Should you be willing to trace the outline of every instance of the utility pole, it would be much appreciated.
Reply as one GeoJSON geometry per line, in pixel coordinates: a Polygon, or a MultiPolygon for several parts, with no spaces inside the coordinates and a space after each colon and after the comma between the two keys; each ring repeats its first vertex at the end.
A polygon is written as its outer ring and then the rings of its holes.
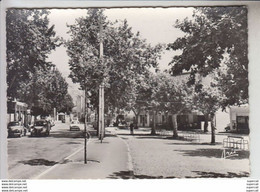
{"type": "MultiPolygon", "coordinates": [[[[105,129],[104,124],[104,83],[102,78],[102,82],[100,86],[99,87],[99,139],[101,140],[101,144],[104,136],[105,129]]],[[[100,52],[99,57],[102,63],[103,53],[103,28],[102,21],[102,17],[101,15],[99,20],[100,36],[100,52]]]]}

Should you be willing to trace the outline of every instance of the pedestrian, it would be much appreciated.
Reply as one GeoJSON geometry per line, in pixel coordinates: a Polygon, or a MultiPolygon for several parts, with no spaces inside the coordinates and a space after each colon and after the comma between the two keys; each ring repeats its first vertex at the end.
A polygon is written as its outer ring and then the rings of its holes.
{"type": "Polygon", "coordinates": [[[131,123],[130,126],[130,134],[133,135],[134,133],[134,123],[131,123]]]}

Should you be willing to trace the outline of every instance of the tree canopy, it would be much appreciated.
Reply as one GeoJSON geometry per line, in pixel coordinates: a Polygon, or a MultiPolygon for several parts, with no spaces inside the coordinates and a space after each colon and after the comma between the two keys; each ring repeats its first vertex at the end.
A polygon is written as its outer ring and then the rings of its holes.
{"type": "Polygon", "coordinates": [[[56,48],[59,44],[59,39],[55,35],[54,26],[49,27],[49,21],[48,17],[49,11],[45,9],[8,9],[6,15],[6,26],[7,38],[6,42],[7,46],[7,83],[8,87],[7,92],[8,97],[17,98],[17,93],[20,89],[20,85],[30,79],[32,75],[37,69],[41,69],[46,70],[50,68],[53,64],[46,61],[50,52],[56,48]]]}
{"type": "Polygon", "coordinates": [[[73,107],[72,98],[67,94],[68,84],[57,69],[54,69],[54,64],[47,61],[48,56],[56,47],[60,45],[60,39],[55,35],[54,26],[49,26],[49,21],[48,16],[50,12],[46,9],[8,9],[6,14],[7,48],[7,96],[13,99],[15,98],[20,101],[27,103],[35,115],[46,115],[51,114],[54,107],[59,111],[68,111],[73,107]]]}
{"type": "Polygon", "coordinates": [[[105,83],[105,102],[108,108],[114,109],[117,108],[123,109],[127,107],[131,98],[135,92],[137,86],[141,79],[146,77],[149,73],[149,67],[157,67],[157,60],[159,57],[162,46],[160,45],[153,47],[147,44],[145,40],[141,39],[139,33],[134,34],[131,29],[126,20],[122,22],[117,21],[113,23],[107,20],[102,9],[89,9],[86,16],[77,19],[75,24],[69,26],[69,32],[71,39],[67,41],[67,51],[70,58],[69,63],[71,71],[70,76],[74,83],[80,83],[82,90],[86,87],[89,93],[91,104],[97,106],[98,102],[96,98],[98,98],[98,87],[102,81],[105,83]],[[104,48],[103,56],[102,58],[98,57],[100,53],[99,48],[101,40],[104,48]]]}
{"type": "Polygon", "coordinates": [[[56,108],[58,112],[70,112],[74,106],[71,96],[68,93],[68,84],[61,74],[57,69],[51,69],[46,71],[44,70],[38,70],[33,73],[31,80],[21,84],[21,90],[18,91],[18,93],[20,100],[25,101],[32,110],[32,114],[37,115],[48,115],[52,113],[54,108],[56,108]]]}
{"type": "Polygon", "coordinates": [[[191,19],[186,18],[182,21],[177,20],[174,26],[184,32],[184,37],[180,37],[173,43],[169,43],[167,49],[172,50],[182,50],[182,54],[174,56],[174,57],[170,64],[172,67],[170,72],[174,75],[179,74],[185,71],[191,72],[189,84],[196,84],[196,74],[200,74],[202,76],[206,76],[214,73],[215,77],[218,81],[216,85],[225,94],[226,98],[221,104],[223,108],[229,105],[237,105],[248,102],[248,45],[247,12],[247,8],[242,6],[240,7],[200,7],[195,9],[191,19]]]}

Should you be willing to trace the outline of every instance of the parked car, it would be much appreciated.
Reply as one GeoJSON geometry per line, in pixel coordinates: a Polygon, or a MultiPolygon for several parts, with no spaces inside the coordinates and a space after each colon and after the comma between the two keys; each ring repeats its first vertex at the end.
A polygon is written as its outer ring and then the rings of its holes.
{"type": "Polygon", "coordinates": [[[70,131],[76,130],[74,131],[80,131],[80,125],[79,121],[74,120],[72,121],[71,122],[70,127],[70,131]]]}
{"type": "Polygon", "coordinates": [[[33,125],[31,133],[31,136],[49,136],[51,127],[50,122],[44,119],[40,119],[42,120],[36,120],[33,125]]]}
{"type": "Polygon", "coordinates": [[[230,130],[230,125],[228,125],[224,128],[226,132],[230,132],[231,128],[230,130]]]}
{"type": "Polygon", "coordinates": [[[20,137],[24,135],[26,135],[27,130],[26,129],[23,125],[19,124],[21,123],[17,121],[11,121],[13,122],[9,122],[7,126],[8,132],[8,137],[20,137]]]}

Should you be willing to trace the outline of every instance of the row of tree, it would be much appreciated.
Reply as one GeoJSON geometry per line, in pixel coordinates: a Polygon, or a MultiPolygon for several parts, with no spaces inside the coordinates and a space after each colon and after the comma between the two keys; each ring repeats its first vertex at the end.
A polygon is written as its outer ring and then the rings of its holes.
{"type": "MultiPolygon", "coordinates": [[[[168,73],[151,73],[149,69],[158,67],[158,60],[165,46],[159,44],[153,47],[140,38],[140,33],[134,34],[126,21],[113,23],[107,20],[102,9],[89,9],[87,16],[77,19],[75,25],[68,25],[71,39],[66,42],[70,59],[69,63],[71,71],[70,76],[75,83],[80,83],[82,89],[87,88],[90,96],[91,104],[98,107],[98,87],[101,82],[105,82],[105,103],[110,112],[116,109],[132,110],[137,117],[141,110],[166,111],[174,114],[173,120],[174,136],[177,136],[177,115],[182,112],[189,112],[193,110],[200,110],[206,118],[212,121],[212,143],[215,143],[215,124],[214,119],[216,111],[220,108],[224,109],[231,105],[240,105],[248,102],[248,95],[247,20],[247,9],[243,7],[204,7],[195,9],[191,19],[186,18],[182,21],[176,21],[175,26],[186,34],[166,46],[166,50],[182,50],[181,54],[174,57],[170,64],[171,68],[168,73]],[[176,76],[184,72],[189,72],[189,78],[181,82],[176,76]],[[104,57],[99,59],[101,41],[104,46],[104,57]]],[[[155,125],[152,130],[153,135],[155,131],[155,125]]],[[[207,131],[207,122],[204,130],[207,131]]]]}
{"type": "Polygon", "coordinates": [[[157,62],[163,45],[158,45],[154,47],[147,44],[145,40],[141,38],[139,33],[133,33],[131,28],[125,20],[121,22],[110,22],[104,15],[104,10],[100,9],[89,9],[86,17],[83,17],[76,20],[75,24],[68,26],[71,39],[66,42],[67,52],[70,58],[69,63],[71,71],[70,76],[74,83],[79,83],[82,89],[87,89],[91,103],[96,108],[98,108],[98,88],[102,81],[105,85],[105,98],[106,110],[113,112],[117,109],[125,109],[129,107],[129,103],[135,103],[137,99],[137,93],[138,87],[143,88],[142,83],[149,75],[149,68],[158,66],[157,62]],[[103,43],[104,49],[103,57],[100,59],[100,44],[103,43]]]}
{"type": "Polygon", "coordinates": [[[48,55],[57,47],[61,44],[59,38],[55,36],[54,26],[49,27],[49,18],[48,20],[49,11],[44,9],[41,10],[37,9],[8,9],[6,15],[7,48],[7,96],[11,99],[15,99],[27,103],[32,112],[33,115],[50,115],[55,107],[57,111],[70,112],[74,105],[71,97],[68,93],[68,85],[67,83],[60,73],[51,62],[47,62],[48,55]]]}
{"type": "MultiPolygon", "coordinates": [[[[103,9],[88,9],[87,16],[76,19],[75,24],[69,26],[70,39],[64,42],[69,56],[70,77],[74,83],[79,83],[82,89],[86,89],[92,106],[98,109],[98,88],[102,81],[105,85],[105,96],[106,110],[112,113],[118,109],[132,110],[137,117],[141,110],[164,111],[173,113],[173,124],[174,136],[178,136],[177,114],[185,112],[189,112],[193,110],[200,110],[212,123],[212,142],[215,143],[214,124],[214,118],[216,111],[220,108],[224,109],[231,105],[240,105],[248,102],[248,78],[247,9],[243,7],[205,7],[195,8],[192,18],[181,21],[176,20],[175,27],[184,32],[184,36],[166,45],[160,45],[152,46],[140,37],[139,32],[134,33],[126,20],[111,22],[105,17],[103,9]],[[181,50],[181,54],[174,56],[170,64],[170,71],[163,73],[152,73],[151,68],[158,72],[158,61],[164,49],[171,50],[181,50]],[[183,80],[176,76],[184,72],[189,72],[189,77],[183,80]],[[103,54],[99,51],[104,47],[103,54]],[[205,83],[207,78],[211,83],[205,83]]],[[[59,38],[55,36],[54,26],[49,27],[48,10],[18,9],[8,9],[7,14],[7,71],[8,97],[16,98],[29,104],[36,114],[47,114],[51,112],[52,108],[56,108],[60,111],[69,111],[73,106],[72,99],[67,93],[68,84],[52,63],[46,61],[49,53],[62,43],[59,38]]],[[[155,125],[151,132],[155,134],[155,125]]]]}
{"type": "Polygon", "coordinates": [[[212,122],[212,143],[215,143],[215,125],[214,118],[217,110],[221,108],[224,110],[227,107],[234,105],[239,105],[248,103],[248,88],[249,84],[248,77],[248,35],[247,12],[247,8],[243,6],[239,7],[206,7],[196,8],[191,19],[186,18],[182,21],[176,21],[175,27],[179,29],[185,33],[184,37],[179,38],[173,43],[168,44],[167,50],[182,50],[182,54],[175,56],[170,64],[172,67],[170,71],[172,75],[180,74],[184,71],[190,71],[190,77],[188,84],[194,87],[194,96],[193,103],[194,107],[202,112],[206,117],[209,116],[212,122]],[[203,82],[203,77],[210,77],[211,83],[205,85],[203,82]]]}

